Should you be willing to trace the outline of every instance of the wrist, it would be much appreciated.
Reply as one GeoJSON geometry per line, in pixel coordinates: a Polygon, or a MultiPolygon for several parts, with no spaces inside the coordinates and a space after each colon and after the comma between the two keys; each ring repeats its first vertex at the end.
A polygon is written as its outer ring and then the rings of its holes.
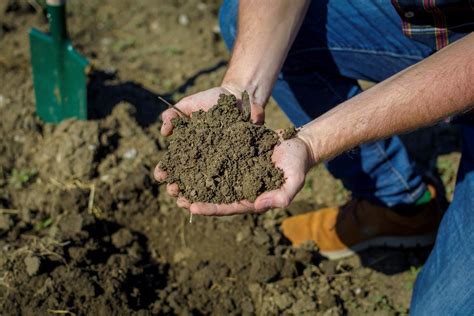
{"type": "Polygon", "coordinates": [[[271,92],[273,84],[273,80],[263,78],[259,80],[257,75],[241,74],[236,74],[230,66],[222,81],[221,86],[228,90],[234,94],[240,95],[243,91],[247,91],[249,95],[252,104],[263,108],[267,102],[271,92]]]}
{"type": "Polygon", "coordinates": [[[320,147],[320,142],[313,137],[309,132],[307,128],[303,127],[297,134],[296,137],[305,145],[308,156],[308,160],[309,168],[310,168],[319,163],[322,161],[322,160],[321,154],[320,156],[321,151],[317,149],[320,147]]]}

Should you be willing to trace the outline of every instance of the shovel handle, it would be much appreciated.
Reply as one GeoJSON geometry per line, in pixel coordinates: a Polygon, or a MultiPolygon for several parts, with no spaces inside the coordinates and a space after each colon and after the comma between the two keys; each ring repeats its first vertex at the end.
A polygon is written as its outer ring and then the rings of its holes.
{"type": "Polygon", "coordinates": [[[59,44],[68,38],[67,32],[66,21],[66,12],[65,8],[66,0],[46,0],[47,6],[48,18],[50,26],[50,31],[54,42],[59,44]]]}
{"type": "Polygon", "coordinates": [[[65,5],[66,1],[67,0],[48,0],[46,1],[47,5],[56,6],[61,5],[65,5]]]}

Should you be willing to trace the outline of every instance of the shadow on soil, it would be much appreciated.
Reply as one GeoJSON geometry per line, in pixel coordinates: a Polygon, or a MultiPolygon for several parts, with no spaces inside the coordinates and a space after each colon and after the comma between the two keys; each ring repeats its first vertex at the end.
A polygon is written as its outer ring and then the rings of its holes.
{"type": "MultiPolygon", "coordinates": [[[[167,285],[168,265],[159,264],[152,258],[148,250],[148,238],[140,232],[134,231],[130,231],[133,235],[133,242],[131,245],[121,246],[115,242],[109,240],[111,236],[123,227],[115,222],[104,220],[98,221],[83,228],[95,242],[96,247],[93,251],[89,251],[85,260],[77,265],[86,267],[93,264],[96,265],[102,264],[106,266],[111,266],[125,274],[123,281],[121,285],[127,296],[128,303],[132,309],[139,310],[147,307],[158,299],[157,290],[164,288],[167,285]]],[[[108,271],[108,273],[114,273],[112,268],[112,272],[108,271]]],[[[118,243],[122,242],[118,239],[118,243]]]]}
{"type": "MultiPolygon", "coordinates": [[[[159,94],[153,92],[134,82],[128,81],[122,82],[115,73],[110,73],[100,70],[95,70],[89,75],[88,94],[88,111],[90,119],[101,119],[109,115],[115,106],[121,102],[127,102],[135,106],[136,109],[135,118],[142,127],[146,127],[152,124],[158,120],[160,115],[168,106],[158,99],[159,94]]],[[[160,95],[171,102],[172,96],[177,93],[184,93],[188,88],[192,86],[199,77],[206,74],[211,73],[226,65],[227,61],[221,60],[212,66],[198,71],[177,88],[169,92],[160,95]]]]}
{"type": "Polygon", "coordinates": [[[161,112],[167,108],[158,98],[158,94],[148,90],[139,84],[129,81],[121,82],[115,73],[108,73],[100,70],[96,70],[89,75],[88,94],[88,111],[89,119],[101,119],[107,116],[111,113],[115,106],[122,102],[127,102],[136,107],[135,118],[140,125],[145,127],[157,121],[161,112]]]}

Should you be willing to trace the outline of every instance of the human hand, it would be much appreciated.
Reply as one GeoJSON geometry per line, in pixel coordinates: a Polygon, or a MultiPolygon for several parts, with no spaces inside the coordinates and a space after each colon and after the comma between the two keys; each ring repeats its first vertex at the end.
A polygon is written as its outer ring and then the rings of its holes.
{"type": "MultiPolygon", "coordinates": [[[[309,150],[306,144],[301,138],[297,137],[284,141],[275,147],[272,157],[274,164],[284,172],[285,182],[281,188],[261,194],[253,203],[249,201],[241,201],[228,204],[216,204],[196,202],[192,203],[183,197],[178,197],[177,204],[180,207],[188,208],[193,214],[222,216],[249,213],[261,213],[271,208],[282,207],[287,207],[294,197],[304,184],[305,176],[311,165],[311,158],[309,150]]],[[[179,187],[175,184],[169,184],[167,187],[168,194],[177,197],[179,194],[179,187]]],[[[155,178],[159,181],[163,181],[166,177],[166,173],[161,170],[157,167],[155,170],[155,178]]]]}
{"type": "MultiPolygon", "coordinates": [[[[221,85],[223,86],[213,88],[185,97],[178,102],[175,106],[177,108],[186,115],[190,116],[194,112],[201,110],[206,111],[216,104],[220,94],[233,94],[239,99],[244,90],[230,85],[221,85]]],[[[163,123],[161,129],[162,135],[169,136],[172,132],[173,128],[171,120],[182,115],[180,112],[173,108],[169,108],[162,113],[161,115],[163,123]]],[[[258,124],[263,124],[264,118],[264,109],[263,104],[257,104],[250,95],[250,118],[253,123],[258,124]]]]}

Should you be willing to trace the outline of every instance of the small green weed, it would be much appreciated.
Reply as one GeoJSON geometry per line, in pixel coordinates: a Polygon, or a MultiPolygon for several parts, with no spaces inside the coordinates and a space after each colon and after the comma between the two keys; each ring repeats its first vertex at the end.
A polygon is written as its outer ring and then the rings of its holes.
{"type": "Polygon", "coordinates": [[[23,188],[34,179],[37,175],[37,171],[34,169],[29,170],[27,169],[13,169],[8,179],[8,184],[17,189],[19,189],[23,188]]]}
{"type": "Polygon", "coordinates": [[[406,288],[409,290],[412,290],[414,286],[415,281],[419,272],[420,272],[422,267],[417,267],[411,266],[410,268],[410,272],[409,272],[406,284],[406,288]]]}
{"type": "Polygon", "coordinates": [[[49,217],[42,222],[36,224],[36,227],[35,225],[36,230],[42,230],[47,228],[52,225],[53,221],[51,217],[49,217]]]}

